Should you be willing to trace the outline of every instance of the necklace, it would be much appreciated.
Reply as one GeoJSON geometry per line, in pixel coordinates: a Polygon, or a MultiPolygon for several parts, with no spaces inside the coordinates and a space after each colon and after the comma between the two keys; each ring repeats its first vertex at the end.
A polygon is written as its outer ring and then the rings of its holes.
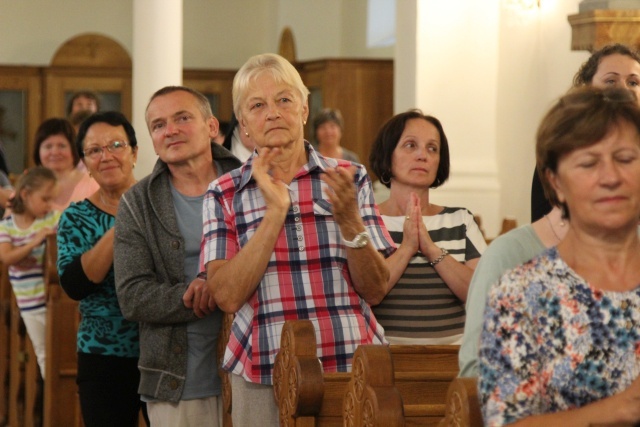
{"type": "Polygon", "coordinates": [[[561,239],[558,235],[551,221],[548,216],[549,215],[544,215],[547,220],[547,221],[552,232],[556,238],[559,243],[561,240],[561,239]]]}
{"type": "Polygon", "coordinates": [[[105,200],[102,192],[100,190],[99,195],[100,201],[106,206],[111,208],[116,209],[118,208],[118,204],[115,204],[109,203],[105,200]]]}

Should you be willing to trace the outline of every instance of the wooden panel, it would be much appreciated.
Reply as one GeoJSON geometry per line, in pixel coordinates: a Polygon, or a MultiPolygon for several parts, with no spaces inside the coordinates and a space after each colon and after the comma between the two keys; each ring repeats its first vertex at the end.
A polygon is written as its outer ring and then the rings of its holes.
{"type": "Polygon", "coordinates": [[[89,33],[76,36],[62,44],[54,54],[51,65],[55,67],[72,67],[95,68],[131,68],[132,62],[128,52],[116,41],[108,37],[98,34],[91,34],[89,33]]]}
{"type": "Polygon", "coordinates": [[[9,391],[10,338],[11,300],[12,290],[8,278],[7,268],[1,265],[0,270],[0,363],[0,426],[7,424],[8,421],[9,391]]]}
{"type": "MultiPolygon", "coordinates": [[[[35,133],[41,121],[43,107],[42,96],[42,75],[43,69],[39,67],[22,67],[0,66],[0,91],[23,91],[26,103],[26,108],[23,114],[24,126],[23,130],[25,138],[23,142],[24,146],[24,158],[20,160],[23,168],[34,166],[31,158],[35,133]]],[[[17,170],[22,168],[15,168],[17,170]]]]}
{"type": "Polygon", "coordinates": [[[60,287],[56,268],[57,253],[56,236],[48,236],[45,248],[44,268],[45,283],[47,294],[47,320],[46,329],[47,333],[46,352],[47,356],[46,367],[46,377],[44,395],[44,427],[68,426],[73,427],[82,426],[81,416],[76,384],[77,366],[77,332],[80,318],[78,310],[78,302],[70,299],[60,287]]]}
{"type": "Polygon", "coordinates": [[[79,317],[78,312],[78,303],[67,296],[58,284],[48,284],[47,316],[47,368],[45,385],[44,422],[44,427],[67,426],[79,426],[79,404],[77,394],[76,376],[77,370],[76,337],[79,317]]]}
{"type": "MultiPolygon", "coordinates": [[[[368,159],[371,145],[381,125],[393,115],[393,60],[380,60],[328,59],[320,61],[314,61],[298,64],[302,78],[311,91],[320,90],[322,106],[310,105],[311,114],[305,130],[306,139],[313,140],[313,112],[326,107],[339,109],[343,115],[345,123],[341,145],[357,153],[363,163],[370,171],[368,159]]],[[[314,98],[309,101],[313,104],[314,98]]]]}
{"type": "Polygon", "coordinates": [[[45,87],[44,118],[57,117],[66,117],[66,109],[65,94],[81,90],[90,90],[100,93],[116,93],[120,94],[121,111],[130,121],[132,116],[132,102],[131,69],[117,69],[103,68],[99,69],[75,68],[64,68],[53,67],[45,69],[45,87]]]}
{"type": "Polygon", "coordinates": [[[216,94],[219,98],[219,108],[216,116],[219,121],[230,121],[233,113],[232,92],[232,85],[233,79],[237,70],[184,70],[183,77],[184,86],[190,87],[206,95],[216,94]]]}

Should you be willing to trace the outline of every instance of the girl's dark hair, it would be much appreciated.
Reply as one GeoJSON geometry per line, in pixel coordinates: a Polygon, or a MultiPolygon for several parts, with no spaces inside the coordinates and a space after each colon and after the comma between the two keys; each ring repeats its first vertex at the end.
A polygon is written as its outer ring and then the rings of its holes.
{"type": "Polygon", "coordinates": [[[52,171],[42,166],[37,166],[26,171],[19,178],[15,187],[15,194],[11,200],[12,212],[17,214],[21,214],[25,212],[25,204],[21,193],[24,189],[28,192],[32,192],[41,188],[48,183],[56,183],[56,177],[52,171]]]}
{"type": "Polygon", "coordinates": [[[443,184],[449,177],[450,165],[450,159],[448,141],[441,124],[439,120],[433,116],[425,115],[418,109],[413,109],[406,112],[398,114],[386,122],[382,127],[375,138],[369,160],[372,171],[379,177],[380,181],[388,188],[390,187],[390,181],[392,177],[392,169],[391,171],[393,153],[405,128],[407,121],[413,119],[422,119],[434,125],[438,131],[440,138],[440,159],[435,179],[429,188],[436,188],[443,184]]]}
{"type": "Polygon", "coordinates": [[[78,135],[76,141],[76,148],[82,158],[84,156],[83,145],[88,129],[93,125],[97,123],[106,123],[114,127],[121,126],[123,127],[129,140],[128,143],[132,150],[137,146],[137,141],[134,128],[124,115],[118,112],[111,111],[94,113],[82,122],[78,131],[78,135]]]}
{"type": "Polygon", "coordinates": [[[36,166],[41,166],[42,164],[39,151],[43,142],[51,136],[56,135],[61,135],[68,140],[72,154],[74,166],[76,166],[80,160],[78,152],[73,142],[75,141],[75,130],[69,121],[63,118],[51,118],[42,122],[38,128],[35,135],[35,142],[33,154],[33,160],[36,166]]]}
{"type": "Polygon", "coordinates": [[[640,54],[634,49],[622,44],[617,43],[615,44],[606,45],[591,55],[586,62],[584,62],[574,77],[573,82],[573,87],[578,87],[587,85],[591,85],[600,63],[603,58],[615,54],[627,56],[633,59],[640,64],[640,54]]]}

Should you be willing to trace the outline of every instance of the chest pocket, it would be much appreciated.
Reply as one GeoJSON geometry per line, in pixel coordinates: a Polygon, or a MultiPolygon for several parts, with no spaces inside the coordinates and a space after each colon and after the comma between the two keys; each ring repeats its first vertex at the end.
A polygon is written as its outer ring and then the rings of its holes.
{"type": "Polygon", "coordinates": [[[314,200],[313,205],[313,211],[316,216],[333,216],[332,207],[331,203],[328,200],[320,199],[318,200],[314,200]]]}

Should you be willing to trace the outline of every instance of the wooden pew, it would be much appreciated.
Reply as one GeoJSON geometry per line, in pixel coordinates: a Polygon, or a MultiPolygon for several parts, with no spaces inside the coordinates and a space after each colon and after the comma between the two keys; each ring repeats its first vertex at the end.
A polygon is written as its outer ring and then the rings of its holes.
{"type": "Polygon", "coordinates": [[[298,321],[287,321],[283,327],[281,337],[281,348],[276,358],[273,376],[274,392],[280,413],[280,426],[293,427],[334,427],[342,426],[342,404],[346,387],[350,377],[350,373],[331,373],[323,374],[322,366],[316,355],[316,343],[315,330],[312,323],[306,319],[298,321]]]}
{"type": "Polygon", "coordinates": [[[342,426],[377,425],[384,426],[405,425],[404,417],[411,423],[429,422],[422,425],[435,425],[444,417],[446,391],[450,381],[458,374],[457,346],[360,346],[354,356],[353,373],[323,373],[321,364],[316,355],[315,331],[311,321],[287,321],[282,329],[281,348],[276,358],[274,370],[274,392],[280,411],[280,426],[342,426]],[[360,404],[365,393],[377,392],[376,408],[360,404]],[[363,415],[366,408],[373,415],[363,415]],[[367,367],[373,363],[373,370],[367,367]]]}
{"type": "Polygon", "coordinates": [[[35,352],[26,332],[17,304],[12,294],[10,328],[10,342],[8,406],[8,425],[29,427],[40,425],[41,415],[36,409],[37,396],[41,385],[35,352]]]}
{"type": "Polygon", "coordinates": [[[449,384],[457,375],[459,346],[415,345],[396,345],[390,346],[368,345],[359,347],[354,356],[352,376],[345,397],[344,410],[345,426],[358,426],[362,425],[379,426],[436,426],[445,416],[446,395],[449,384]]]}
{"type": "Polygon", "coordinates": [[[232,427],[231,411],[232,409],[232,395],[228,372],[221,368],[221,365],[223,358],[229,339],[232,324],[234,319],[234,315],[226,313],[223,316],[223,321],[219,335],[217,352],[218,362],[218,370],[221,380],[223,404],[223,427],[232,427]]]}
{"type": "Polygon", "coordinates": [[[440,427],[483,427],[483,422],[477,389],[477,378],[455,378],[450,384],[447,392],[446,403],[445,417],[438,426],[440,427]]]}
{"type": "Polygon", "coordinates": [[[2,412],[0,416],[0,425],[23,426],[28,427],[41,425],[42,417],[41,397],[42,393],[42,382],[39,372],[36,355],[23,323],[8,277],[8,270],[3,265],[0,285],[3,289],[2,294],[2,324],[0,328],[2,341],[0,370],[2,381],[0,388],[0,394],[2,402],[2,412]]]}
{"type": "Polygon", "coordinates": [[[0,426],[4,426],[8,423],[9,409],[9,383],[10,379],[9,375],[10,357],[11,303],[12,291],[8,278],[7,270],[4,266],[0,266],[0,426]]]}
{"type": "Polygon", "coordinates": [[[44,395],[44,427],[70,426],[81,427],[82,423],[76,382],[77,368],[77,351],[76,338],[80,318],[78,310],[78,302],[69,298],[60,286],[56,267],[57,255],[57,244],[55,236],[49,236],[46,241],[44,277],[47,294],[47,312],[46,377],[44,395]]]}

